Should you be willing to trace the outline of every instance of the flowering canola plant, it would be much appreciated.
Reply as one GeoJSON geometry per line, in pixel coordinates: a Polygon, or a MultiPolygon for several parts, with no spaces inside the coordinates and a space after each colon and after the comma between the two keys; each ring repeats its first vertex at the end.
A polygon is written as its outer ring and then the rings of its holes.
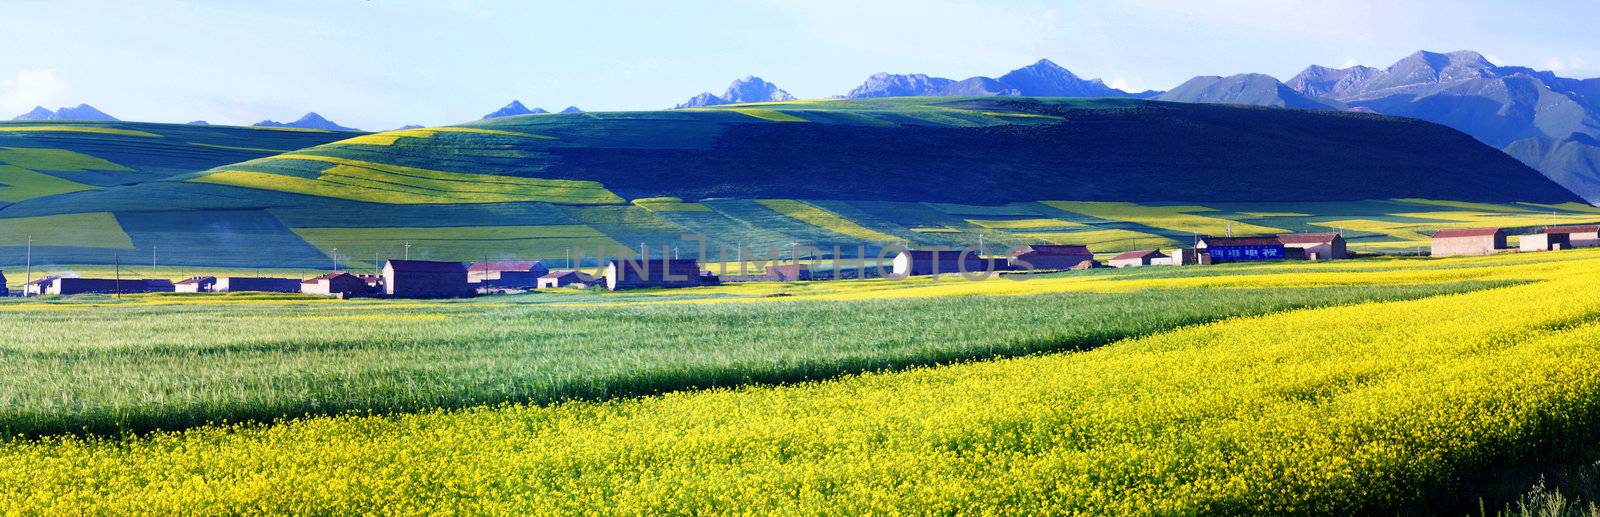
{"type": "MultiPolygon", "coordinates": [[[[0,444],[0,510],[10,513],[115,514],[138,513],[859,513],[1132,514],[1389,513],[1442,492],[1476,469],[1532,454],[1533,444],[1588,439],[1600,413],[1600,292],[1591,287],[1593,259],[1536,263],[1538,271],[1457,268],[1536,281],[1488,290],[1420,299],[1290,311],[1181,328],[1080,353],[1042,355],[859,375],[829,381],[682,392],[652,397],[538,406],[513,404],[403,414],[305,418],[268,424],[219,425],[136,437],[53,437],[0,444]]],[[[1409,268],[1429,276],[1445,269],[1409,268]]]]}

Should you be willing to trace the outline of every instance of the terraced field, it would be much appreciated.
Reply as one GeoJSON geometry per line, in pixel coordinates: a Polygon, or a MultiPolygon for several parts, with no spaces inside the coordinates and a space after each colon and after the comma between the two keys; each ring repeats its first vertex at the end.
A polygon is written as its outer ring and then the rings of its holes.
{"type": "Polygon", "coordinates": [[[1600,213],[1539,175],[1491,149],[1431,126],[1385,117],[1158,103],[1121,99],[918,98],[787,102],[687,110],[518,116],[449,127],[411,129],[372,134],[133,123],[0,123],[0,239],[0,266],[22,265],[28,237],[34,237],[33,258],[44,267],[115,263],[130,254],[182,266],[316,268],[331,263],[333,248],[361,263],[396,256],[408,241],[421,256],[449,260],[564,258],[572,247],[642,246],[711,261],[729,261],[718,250],[814,247],[848,256],[876,256],[885,245],[964,247],[983,243],[991,254],[1031,243],[1088,244],[1101,254],[1192,243],[1197,234],[1342,231],[1361,252],[1412,253],[1438,228],[1487,225],[1521,228],[1600,220],[1600,213]],[[1300,141],[1271,129],[1308,124],[1353,141],[1300,141]],[[1235,177],[1238,170],[1265,171],[1292,179],[1270,184],[1268,176],[1235,177]],[[1371,139],[1386,134],[1431,144],[1399,146],[1371,139]],[[587,228],[579,233],[541,234],[539,228],[587,228]],[[707,255],[700,256],[700,242],[684,235],[705,236],[707,255]]]}
{"type": "Polygon", "coordinates": [[[1461,512],[1497,507],[1535,483],[1555,450],[1580,463],[1600,460],[1592,445],[1600,415],[1600,297],[1582,281],[1600,264],[1600,249],[1453,259],[1376,258],[1337,262],[1096,271],[976,282],[932,279],[750,284],[625,294],[567,293],[446,302],[338,301],[277,295],[165,295],[0,302],[1,351],[0,424],[11,436],[0,441],[0,510],[19,513],[379,512],[425,509],[479,513],[577,512],[602,507],[625,513],[834,511],[967,513],[996,508],[1090,514],[1461,512]]]}

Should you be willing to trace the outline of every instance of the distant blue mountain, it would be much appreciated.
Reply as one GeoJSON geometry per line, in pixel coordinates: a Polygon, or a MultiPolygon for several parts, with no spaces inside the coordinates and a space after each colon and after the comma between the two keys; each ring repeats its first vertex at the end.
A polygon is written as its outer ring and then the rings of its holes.
{"type": "Polygon", "coordinates": [[[37,106],[29,112],[17,116],[11,119],[17,121],[46,121],[55,119],[56,113],[41,106],[37,106]]]}
{"type": "Polygon", "coordinates": [[[295,121],[287,123],[282,123],[271,120],[265,120],[252,125],[259,127],[277,127],[326,130],[347,131],[359,131],[358,129],[342,126],[331,121],[314,112],[310,112],[295,121]]]}
{"type": "Polygon", "coordinates": [[[558,112],[564,114],[583,113],[583,110],[575,106],[569,106],[558,112]]]}
{"type": "Polygon", "coordinates": [[[20,121],[117,121],[118,119],[87,104],[81,104],[76,107],[64,107],[54,111],[49,110],[41,106],[37,106],[32,110],[13,119],[20,121]]]}
{"type": "Polygon", "coordinates": [[[1286,83],[1288,87],[1307,95],[1324,97],[1361,110],[1425,120],[1449,126],[1510,154],[1591,202],[1600,202],[1600,78],[1580,80],[1560,77],[1551,72],[1522,67],[1496,65],[1475,51],[1460,51],[1445,53],[1418,51],[1383,69],[1361,66],[1338,69],[1312,65],[1286,83]]]}
{"type": "MultiPolygon", "coordinates": [[[[1134,95],[1106,85],[1099,79],[1085,80],[1048,59],[1042,59],[1035,63],[1012,71],[998,78],[978,76],[960,80],[917,74],[900,74],[878,73],[868,78],[864,83],[845,94],[844,98],[866,98],[912,96],[1032,96],[1055,97],[1133,97],[1134,95]]],[[[1140,95],[1152,96],[1158,92],[1146,92],[1140,95]]]]}
{"type": "Polygon", "coordinates": [[[511,116],[548,113],[548,111],[542,108],[537,108],[529,109],[518,100],[514,100],[503,107],[482,117],[483,120],[511,116]]]}
{"type": "Polygon", "coordinates": [[[1300,109],[1343,109],[1338,102],[1312,98],[1291,88],[1272,77],[1262,74],[1239,74],[1227,77],[1207,76],[1196,77],[1171,90],[1156,96],[1155,100],[1175,102],[1252,105],[1300,109]]]}
{"type": "Polygon", "coordinates": [[[748,76],[734,81],[722,95],[715,95],[709,92],[705,92],[690,98],[686,103],[676,105],[678,109],[742,103],[784,101],[796,99],[792,95],[773,84],[755,76],[748,76]]]}

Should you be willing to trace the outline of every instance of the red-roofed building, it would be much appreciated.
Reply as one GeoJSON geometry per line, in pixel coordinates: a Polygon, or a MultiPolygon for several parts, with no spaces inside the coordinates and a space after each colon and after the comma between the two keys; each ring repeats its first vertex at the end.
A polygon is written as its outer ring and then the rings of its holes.
{"type": "Polygon", "coordinates": [[[366,282],[352,274],[341,272],[336,272],[323,275],[301,281],[301,293],[345,297],[369,295],[374,292],[366,282]]]}
{"type": "Polygon", "coordinates": [[[1600,225],[1585,225],[1581,226],[1556,226],[1545,229],[1544,233],[1553,234],[1567,234],[1570,247],[1589,247],[1600,246],[1600,225]]]}
{"type": "Polygon", "coordinates": [[[1109,266],[1118,268],[1147,266],[1152,265],[1154,260],[1168,257],[1158,250],[1141,250],[1139,251],[1131,251],[1120,254],[1114,257],[1107,262],[1109,266]]]}
{"type": "Polygon", "coordinates": [[[1541,232],[1536,234],[1522,235],[1519,239],[1519,249],[1524,252],[1566,250],[1571,248],[1570,233],[1553,233],[1541,232]]]}
{"type": "Polygon", "coordinates": [[[1287,248],[1294,248],[1302,250],[1305,258],[1309,260],[1320,260],[1343,259],[1347,257],[1346,241],[1339,233],[1322,233],[1280,234],[1277,239],[1287,248]]]}
{"type": "Polygon", "coordinates": [[[1499,228],[1460,228],[1439,230],[1432,237],[1431,256],[1437,257],[1448,256],[1473,256],[1494,254],[1507,249],[1505,231],[1499,228]]]}

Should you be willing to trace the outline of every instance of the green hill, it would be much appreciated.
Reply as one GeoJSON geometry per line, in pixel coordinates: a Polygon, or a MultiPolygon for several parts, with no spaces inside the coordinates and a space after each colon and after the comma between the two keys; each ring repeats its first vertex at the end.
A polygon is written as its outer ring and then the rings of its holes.
{"type": "Polygon", "coordinates": [[[21,235],[34,235],[36,263],[103,264],[129,254],[146,258],[155,247],[163,263],[235,267],[324,267],[333,251],[363,261],[398,255],[409,241],[413,258],[471,259],[517,257],[561,259],[575,246],[590,256],[625,246],[676,247],[678,255],[697,256],[697,243],[678,240],[684,233],[709,236],[715,246],[846,246],[881,242],[949,246],[974,245],[981,234],[992,247],[1044,242],[1093,244],[1101,251],[1172,245],[1202,234],[1346,229],[1359,245],[1382,250],[1406,250],[1429,228],[1483,224],[1525,226],[1600,218],[1573,195],[1515,160],[1452,130],[1428,123],[1366,114],[1165,103],[1125,99],[903,98],[787,102],[667,111],[530,115],[499,118],[457,126],[362,134],[146,124],[55,124],[71,131],[20,130],[24,143],[0,140],[0,161],[35,174],[0,177],[15,198],[0,209],[0,265],[22,262],[21,235]],[[1446,206],[1418,199],[1464,202],[1446,206]]]}

